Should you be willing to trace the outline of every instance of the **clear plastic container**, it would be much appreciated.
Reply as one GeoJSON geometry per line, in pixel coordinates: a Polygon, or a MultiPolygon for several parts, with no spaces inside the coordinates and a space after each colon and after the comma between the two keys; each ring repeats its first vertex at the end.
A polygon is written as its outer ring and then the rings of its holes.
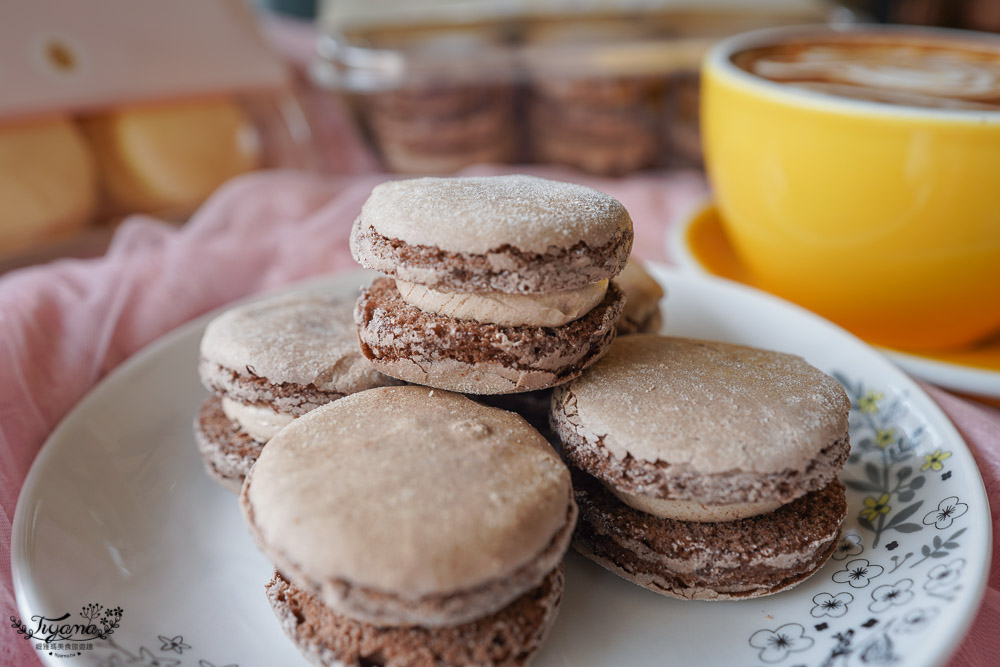
{"type": "Polygon", "coordinates": [[[388,170],[409,173],[449,173],[473,163],[541,162],[567,165],[600,175],[622,175],[653,167],[702,164],[697,124],[698,68],[701,57],[714,40],[742,31],[771,25],[850,20],[850,13],[822,0],[777,0],[755,3],[753,9],[736,0],[602,2],[431,0],[401,4],[387,0],[331,0],[321,7],[318,57],[310,72],[316,84],[347,97],[361,127],[388,170]]]}

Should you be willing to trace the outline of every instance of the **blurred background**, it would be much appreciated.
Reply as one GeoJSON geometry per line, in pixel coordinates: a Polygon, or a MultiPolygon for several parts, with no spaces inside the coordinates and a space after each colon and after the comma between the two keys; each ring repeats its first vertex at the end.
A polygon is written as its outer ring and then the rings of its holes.
{"type": "Polygon", "coordinates": [[[104,251],[116,224],[130,213],[147,213],[179,224],[220,185],[234,176],[258,169],[291,168],[335,174],[388,171],[409,174],[447,174],[476,163],[553,164],[600,176],[619,177],[641,171],[702,169],[698,123],[700,58],[714,41],[738,32],[777,25],[888,22],[1000,31],[1000,3],[995,0],[587,0],[325,0],[223,0],[211,3],[188,0],[139,6],[126,0],[105,0],[83,7],[70,0],[42,0],[34,3],[6,3],[0,11],[0,39],[5,85],[0,107],[0,272],[62,256],[94,256],[104,251]]]}

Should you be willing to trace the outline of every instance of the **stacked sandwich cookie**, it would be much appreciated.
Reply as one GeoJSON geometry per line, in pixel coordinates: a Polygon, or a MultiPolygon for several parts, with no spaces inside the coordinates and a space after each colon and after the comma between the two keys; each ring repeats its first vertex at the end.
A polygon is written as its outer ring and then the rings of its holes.
{"type": "Polygon", "coordinates": [[[355,392],[399,382],[377,372],[360,354],[352,314],[354,301],[302,291],[231,309],[210,322],[201,341],[199,373],[203,385],[214,393],[203,404],[195,422],[195,438],[209,475],[229,489],[238,491],[248,470],[257,458],[264,443],[295,418],[319,406],[355,392]]]}
{"type": "Polygon", "coordinates": [[[577,518],[568,471],[547,442],[518,415],[481,405],[454,393],[410,386],[373,389],[333,402],[298,419],[270,441],[244,483],[240,505],[255,541],[278,569],[266,591],[285,632],[311,661],[321,665],[442,667],[464,665],[524,665],[538,649],[554,621],[564,584],[561,563],[577,518]]]}
{"type": "Polygon", "coordinates": [[[615,573],[655,592],[688,599],[730,599],[763,596],[790,588],[817,571],[833,553],[847,509],[843,485],[836,478],[849,453],[848,418],[850,403],[841,385],[797,356],[722,343],[640,334],[618,338],[609,353],[584,376],[554,391],[551,418],[565,457],[574,469],[574,486],[581,519],[573,542],[577,550],[615,573]]]}
{"type": "Polygon", "coordinates": [[[426,178],[385,183],[375,188],[351,231],[351,248],[356,261],[389,277],[377,279],[361,294],[355,314],[363,354],[383,373],[411,382],[467,393],[498,394],[543,389],[571,380],[607,352],[625,297],[610,280],[623,269],[632,246],[632,223],[619,201],[583,186],[518,175],[487,178],[426,178]]]}

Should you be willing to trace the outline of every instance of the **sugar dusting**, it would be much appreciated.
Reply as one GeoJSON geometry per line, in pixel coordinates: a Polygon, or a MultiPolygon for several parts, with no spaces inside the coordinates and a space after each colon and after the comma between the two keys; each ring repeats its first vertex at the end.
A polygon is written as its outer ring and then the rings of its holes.
{"type": "Polygon", "coordinates": [[[249,373],[265,378],[272,384],[291,383],[315,386],[318,390],[348,393],[386,384],[386,380],[359,352],[353,314],[354,299],[304,292],[297,292],[235,308],[226,312],[210,323],[201,342],[201,357],[241,374],[249,373]]]}
{"type": "Polygon", "coordinates": [[[317,581],[340,579],[406,596],[449,593],[508,575],[538,556],[565,525],[571,487],[568,472],[546,441],[516,414],[478,404],[459,394],[411,386],[376,389],[355,394],[308,413],[272,439],[256,464],[250,495],[259,529],[317,581]]]}
{"type": "Polygon", "coordinates": [[[573,420],[579,428],[603,440],[603,445],[619,458],[629,456],[646,461],[662,461],[677,465],[689,464],[703,473],[712,474],[738,470],[768,473],[805,467],[821,449],[846,433],[849,402],[840,384],[795,355],[714,342],[646,335],[619,338],[601,361],[569,387],[576,402],[573,420]]]}
{"type": "Polygon", "coordinates": [[[584,186],[523,175],[490,177],[427,178],[393,181],[377,186],[364,206],[356,225],[376,230],[379,234],[411,244],[434,246],[446,251],[483,254],[507,244],[529,251],[542,252],[551,247],[569,247],[581,242],[590,247],[606,244],[619,230],[631,230],[631,220],[621,203],[608,195],[584,186]]]}

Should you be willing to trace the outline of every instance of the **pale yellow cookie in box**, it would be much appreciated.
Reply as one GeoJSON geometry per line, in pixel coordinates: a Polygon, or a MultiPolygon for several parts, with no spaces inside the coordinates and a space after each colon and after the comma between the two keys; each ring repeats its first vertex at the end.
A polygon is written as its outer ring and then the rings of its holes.
{"type": "Polygon", "coordinates": [[[83,226],[93,214],[96,203],[96,171],[92,154],[82,134],[75,124],[66,119],[50,119],[0,127],[0,207],[0,254],[16,251],[43,240],[65,235],[83,226]]]}
{"type": "Polygon", "coordinates": [[[165,211],[193,208],[224,182],[234,176],[254,169],[259,163],[260,143],[256,129],[236,103],[228,100],[212,100],[128,109],[95,116],[85,121],[85,128],[98,158],[104,190],[112,206],[120,210],[165,211]]]}

